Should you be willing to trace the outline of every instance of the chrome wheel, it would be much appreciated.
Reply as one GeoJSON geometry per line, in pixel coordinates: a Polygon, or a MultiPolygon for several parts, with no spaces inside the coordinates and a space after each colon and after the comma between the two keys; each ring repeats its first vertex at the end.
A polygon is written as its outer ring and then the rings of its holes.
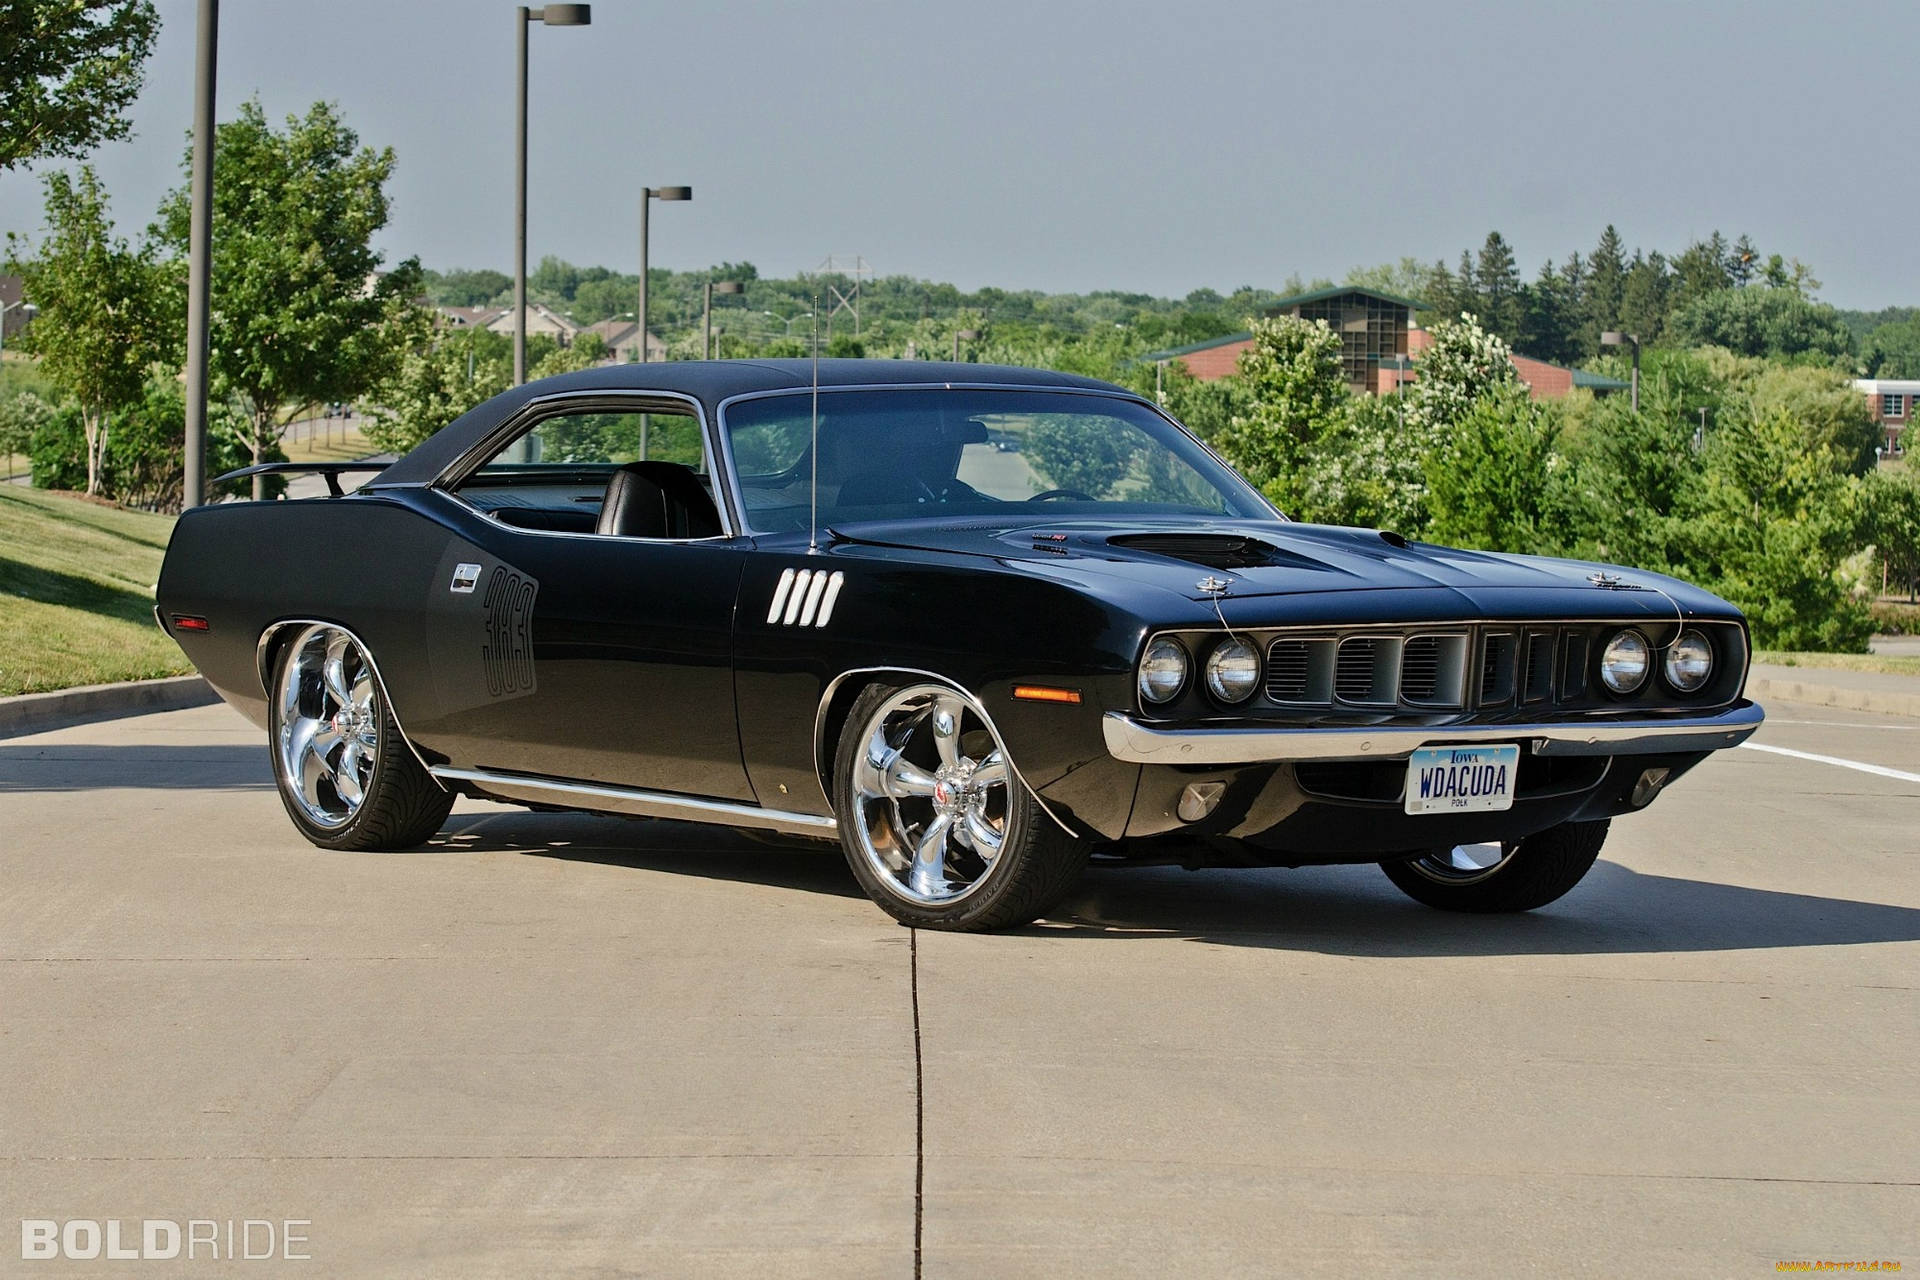
{"type": "Polygon", "coordinates": [[[1410,860],[1404,865],[1437,883],[1453,885],[1472,884],[1486,879],[1507,865],[1519,847],[1517,842],[1503,843],[1488,843],[1458,845],[1410,860]]]}
{"type": "Polygon", "coordinates": [[[1002,744],[975,704],[946,686],[918,685],[898,691],[880,705],[862,727],[852,780],[853,812],[845,815],[856,848],[885,890],[919,906],[944,906],[968,897],[987,881],[1009,839],[1012,772],[1002,744]]]}
{"type": "Polygon", "coordinates": [[[293,641],[282,662],[275,697],[275,762],[283,790],[315,825],[331,830],[351,822],[365,800],[378,763],[380,726],[375,677],[365,654],[347,633],[323,624],[305,628],[293,641]]]}

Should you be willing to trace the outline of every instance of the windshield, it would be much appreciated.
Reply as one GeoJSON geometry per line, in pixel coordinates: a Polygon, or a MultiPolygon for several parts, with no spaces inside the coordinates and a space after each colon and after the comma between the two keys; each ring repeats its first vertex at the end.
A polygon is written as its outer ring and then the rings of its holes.
{"type": "MultiPolygon", "coordinates": [[[[820,392],[819,397],[819,523],[1008,514],[1013,503],[1022,516],[1145,514],[1274,518],[1274,511],[1247,484],[1162,416],[1143,404],[1113,397],[1044,391],[930,388],[820,392]]],[[[813,393],[800,392],[734,402],[722,417],[749,527],[765,533],[809,528],[813,393]]]]}

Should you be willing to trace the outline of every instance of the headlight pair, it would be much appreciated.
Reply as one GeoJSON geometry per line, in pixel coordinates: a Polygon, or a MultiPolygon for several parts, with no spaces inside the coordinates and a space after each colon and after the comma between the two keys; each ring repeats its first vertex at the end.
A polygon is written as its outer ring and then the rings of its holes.
{"type": "MultiPolygon", "coordinates": [[[[1218,702],[1231,705],[1247,700],[1258,686],[1261,674],[1261,661],[1258,649],[1250,641],[1231,635],[1213,646],[1204,665],[1204,680],[1207,690],[1218,702]]],[[[1138,687],[1142,699],[1149,704],[1164,704],[1179,696],[1190,678],[1192,662],[1186,647],[1174,638],[1163,636],[1150,642],[1139,666],[1138,687]]]]}
{"type": "MultiPolygon", "coordinates": [[[[1601,680],[1614,695],[1632,695],[1645,685],[1652,669],[1652,647],[1638,630],[1628,629],[1615,633],[1602,651],[1600,669],[1601,680]]],[[[1670,687],[1683,694],[1696,692],[1706,684],[1712,673],[1714,660],[1712,645],[1700,631],[1685,630],[1666,648],[1662,668],[1663,677],[1670,687]]]]}

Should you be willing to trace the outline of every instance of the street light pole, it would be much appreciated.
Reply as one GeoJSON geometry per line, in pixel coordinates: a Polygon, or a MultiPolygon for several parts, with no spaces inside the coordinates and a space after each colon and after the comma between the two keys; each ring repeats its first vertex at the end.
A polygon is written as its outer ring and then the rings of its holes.
{"type": "Polygon", "coordinates": [[[528,169],[528,27],[535,21],[551,26],[585,26],[591,23],[591,6],[587,4],[560,4],[537,9],[521,6],[516,9],[516,47],[517,75],[515,263],[514,324],[514,386],[522,385],[526,379],[526,288],[528,169]]]}
{"type": "Polygon", "coordinates": [[[199,0],[196,39],[196,76],[190,185],[189,263],[185,397],[183,509],[201,505],[205,500],[207,399],[210,307],[210,266],[218,0],[199,0]]]}
{"type": "Polygon", "coordinates": [[[1631,378],[1631,409],[1637,415],[1639,411],[1640,357],[1640,340],[1636,335],[1615,331],[1606,331],[1601,334],[1601,343],[1605,346],[1629,345],[1631,349],[1632,371],[1631,378]]]}
{"type": "Polygon", "coordinates": [[[702,324],[703,341],[702,354],[703,359],[711,359],[715,357],[712,347],[712,310],[714,294],[741,294],[744,289],[743,283],[736,281],[708,281],[704,289],[703,319],[702,324]]]}
{"type": "Polygon", "coordinates": [[[964,340],[970,342],[977,340],[981,337],[981,331],[977,329],[963,329],[955,331],[953,342],[953,361],[957,363],[960,358],[960,343],[964,340]]]}
{"type": "Polygon", "coordinates": [[[687,186],[642,189],[639,224],[640,238],[640,255],[637,309],[639,331],[638,340],[641,363],[650,360],[648,345],[649,206],[652,200],[671,201],[687,201],[692,199],[692,188],[687,186]]]}

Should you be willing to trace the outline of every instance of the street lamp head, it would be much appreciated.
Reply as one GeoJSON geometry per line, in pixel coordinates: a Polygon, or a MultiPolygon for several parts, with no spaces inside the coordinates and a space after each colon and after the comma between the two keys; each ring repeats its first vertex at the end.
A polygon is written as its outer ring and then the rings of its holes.
{"type": "Polygon", "coordinates": [[[652,198],[664,201],[690,201],[694,195],[691,186],[674,186],[648,190],[648,195],[652,198]]]}
{"type": "Polygon", "coordinates": [[[957,331],[956,336],[959,340],[966,341],[971,341],[978,340],[981,336],[981,331],[977,329],[964,329],[957,331]]]}
{"type": "Polygon", "coordinates": [[[712,291],[716,294],[739,294],[744,292],[744,283],[737,281],[717,281],[712,283],[712,291]]]}
{"type": "Polygon", "coordinates": [[[544,8],[531,10],[529,14],[530,19],[540,21],[549,26],[585,26],[591,24],[591,4],[548,4],[544,8]]]}
{"type": "Polygon", "coordinates": [[[1637,336],[1618,331],[1606,331],[1601,334],[1600,340],[1602,345],[1609,346],[1631,345],[1636,347],[1640,344],[1637,336]]]}

